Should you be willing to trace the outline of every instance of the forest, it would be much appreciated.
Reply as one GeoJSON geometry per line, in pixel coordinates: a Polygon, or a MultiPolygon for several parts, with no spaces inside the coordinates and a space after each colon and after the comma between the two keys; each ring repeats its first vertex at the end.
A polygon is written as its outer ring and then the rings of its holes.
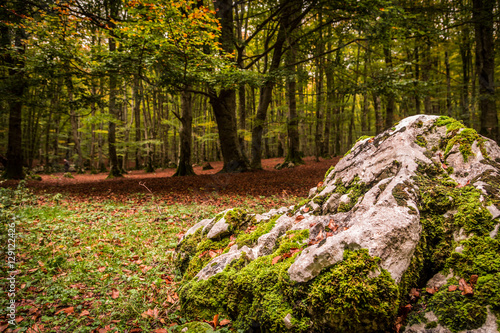
{"type": "Polygon", "coordinates": [[[224,172],[237,172],[262,168],[261,159],[281,156],[294,165],[300,164],[303,156],[325,157],[343,155],[360,136],[378,134],[406,116],[417,114],[435,114],[452,116],[494,140],[498,137],[497,99],[495,93],[495,46],[498,42],[498,2],[493,0],[426,1],[356,0],[338,1],[318,0],[246,1],[88,0],[8,0],[0,7],[1,51],[0,154],[6,178],[21,179],[32,171],[61,171],[63,158],[69,160],[78,172],[109,172],[109,177],[116,177],[132,169],[144,169],[149,172],[159,168],[176,167],[177,176],[194,174],[192,165],[222,159],[224,172]]]}

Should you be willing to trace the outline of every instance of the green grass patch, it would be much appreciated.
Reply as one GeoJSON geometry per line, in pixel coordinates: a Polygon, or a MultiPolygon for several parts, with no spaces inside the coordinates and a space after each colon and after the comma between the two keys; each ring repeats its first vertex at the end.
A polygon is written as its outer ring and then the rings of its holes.
{"type": "MultiPolygon", "coordinates": [[[[188,321],[179,314],[177,290],[179,286],[174,277],[173,252],[181,235],[194,224],[204,218],[212,217],[232,204],[236,198],[220,197],[216,205],[163,205],[153,198],[149,204],[138,205],[132,200],[128,202],[100,201],[82,201],[77,198],[58,195],[34,196],[21,185],[17,190],[0,188],[1,244],[7,244],[9,224],[15,223],[16,235],[15,268],[18,272],[16,282],[17,319],[23,318],[15,325],[22,332],[41,324],[46,332],[87,332],[106,327],[118,332],[130,331],[134,327],[148,333],[161,327],[173,331],[188,321]]],[[[297,201],[296,197],[247,197],[237,197],[240,208],[257,213],[262,213],[273,207],[292,204],[297,201]]],[[[4,321],[10,299],[4,296],[0,301],[1,315],[4,321]]],[[[7,257],[7,246],[1,246],[2,257],[7,257]]],[[[9,268],[2,265],[2,276],[9,274],[9,268]]]]}

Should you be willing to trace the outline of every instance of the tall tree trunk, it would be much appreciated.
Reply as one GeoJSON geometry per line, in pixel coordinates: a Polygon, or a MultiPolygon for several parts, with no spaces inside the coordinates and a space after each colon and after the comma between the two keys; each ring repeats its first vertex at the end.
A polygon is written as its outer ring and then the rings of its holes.
{"type": "Polygon", "coordinates": [[[472,43],[470,37],[470,33],[469,28],[466,24],[461,31],[461,39],[459,45],[460,54],[462,63],[462,85],[460,95],[460,119],[463,120],[466,126],[470,127],[469,89],[470,83],[470,77],[472,58],[472,43]]]}
{"type": "MultiPolygon", "coordinates": [[[[15,29],[13,39],[15,50],[11,53],[6,51],[3,57],[8,69],[8,83],[6,88],[8,95],[9,121],[8,141],[6,157],[7,163],[4,174],[4,177],[8,179],[23,179],[25,176],[23,169],[22,121],[23,96],[27,83],[24,74],[24,62],[23,58],[24,54],[24,46],[22,43],[25,34],[23,29],[19,27],[15,29]]],[[[5,24],[0,22],[1,42],[0,47],[5,50],[10,49],[12,41],[11,33],[5,24]]],[[[15,1],[15,5],[16,15],[21,16],[26,12],[26,1],[15,1]]]]}
{"type": "Polygon", "coordinates": [[[451,92],[451,80],[450,69],[449,56],[448,51],[445,51],[445,60],[446,80],[446,103],[447,115],[452,118],[452,113],[451,92]]]}
{"type": "MultiPolygon", "coordinates": [[[[109,102],[108,106],[111,119],[108,124],[108,146],[110,169],[108,178],[118,177],[122,176],[118,159],[116,147],[116,122],[119,115],[119,111],[116,103],[118,82],[117,74],[113,68],[109,73],[109,102]]],[[[111,0],[109,3],[110,18],[114,19],[118,19],[119,4],[119,0],[111,0]]],[[[111,35],[108,39],[108,49],[110,53],[116,52],[116,41],[111,35]]],[[[114,28],[114,23],[110,22],[111,27],[114,28]]]]}
{"type": "MultiPolygon", "coordinates": [[[[393,92],[389,91],[386,97],[387,99],[386,112],[385,125],[385,129],[391,128],[394,122],[395,102],[395,96],[393,92]]],[[[392,59],[391,50],[389,45],[385,45],[384,48],[384,52],[386,67],[392,71],[392,59]]]]}
{"type": "Polygon", "coordinates": [[[383,125],[381,111],[381,101],[379,96],[375,93],[373,93],[373,100],[375,116],[375,120],[376,134],[382,133],[383,129],[383,125]]]}
{"type": "Polygon", "coordinates": [[[192,167],[191,162],[191,154],[192,132],[192,94],[185,90],[181,92],[181,115],[177,115],[181,123],[180,132],[179,130],[180,138],[180,152],[179,161],[176,172],[173,176],[182,176],[193,175],[195,174],[192,167]]]}
{"type": "MultiPolygon", "coordinates": [[[[236,93],[234,89],[222,89],[218,94],[214,89],[210,89],[210,103],[212,106],[218,127],[219,138],[223,157],[224,165],[221,172],[240,172],[248,170],[248,162],[241,151],[237,133],[236,114],[236,93]]],[[[216,0],[214,4],[221,27],[221,34],[220,41],[223,50],[228,53],[232,53],[234,49],[234,29],[232,0],[216,0]]]]}
{"type": "Polygon", "coordinates": [[[74,104],[74,96],[72,79],[68,76],[66,80],[66,85],[68,93],[68,102],[70,114],[71,134],[77,156],[78,156],[77,161],[75,161],[76,169],[78,173],[83,173],[83,156],[80,139],[78,131],[78,116],[75,109],[74,104]]]}
{"type": "MultiPolygon", "coordinates": [[[[287,122],[288,144],[288,149],[285,162],[291,162],[296,165],[305,163],[300,156],[299,146],[300,147],[298,127],[299,124],[297,112],[296,93],[296,75],[291,75],[287,80],[287,86],[288,116],[287,122]]],[[[290,48],[287,54],[286,61],[288,69],[292,72],[295,72],[295,53],[295,48],[290,48]]]]}
{"type": "MultiPolygon", "coordinates": [[[[253,169],[262,169],[261,161],[262,149],[262,136],[268,108],[272,98],[272,93],[275,83],[273,79],[269,78],[264,84],[260,92],[259,103],[256,114],[254,126],[252,129],[252,137],[251,160],[250,167],[253,169]]],[[[269,73],[271,74],[279,68],[283,51],[283,46],[286,39],[287,35],[297,24],[296,22],[293,28],[289,23],[289,18],[292,13],[296,5],[292,2],[286,5],[286,6],[282,15],[271,62],[269,69],[269,73]]]]}
{"type": "Polygon", "coordinates": [[[479,111],[481,112],[480,121],[480,134],[498,142],[498,118],[495,101],[495,88],[494,73],[495,69],[494,38],[494,22],[493,11],[497,0],[473,0],[473,17],[475,30],[476,44],[476,70],[478,78],[479,88],[479,111]]]}

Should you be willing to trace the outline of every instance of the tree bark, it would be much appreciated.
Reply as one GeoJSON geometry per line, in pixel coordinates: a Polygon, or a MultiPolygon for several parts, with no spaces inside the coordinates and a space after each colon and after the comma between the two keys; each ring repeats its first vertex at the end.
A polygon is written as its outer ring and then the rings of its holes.
{"type": "MultiPolygon", "coordinates": [[[[118,109],[116,104],[118,80],[117,78],[117,74],[114,69],[109,71],[109,112],[112,119],[108,123],[108,146],[110,169],[108,178],[118,177],[122,177],[116,149],[116,121],[118,118],[118,109]]],[[[110,7],[109,9],[111,18],[117,19],[118,15],[119,5],[119,0],[113,0],[109,2],[110,7]]],[[[116,52],[116,41],[111,35],[108,39],[108,49],[110,53],[116,52]]],[[[113,27],[114,23],[109,24],[113,27]]]]}
{"type": "Polygon", "coordinates": [[[180,138],[180,152],[179,161],[176,172],[173,176],[186,176],[195,174],[192,167],[191,162],[191,154],[192,132],[192,94],[186,90],[181,92],[181,115],[178,117],[181,123],[179,134],[180,138]]]}
{"type": "MultiPolygon", "coordinates": [[[[291,75],[287,81],[287,86],[288,116],[287,122],[288,144],[288,148],[285,162],[291,162],[296,165],[305,163],[301,158],[299,149],[300,145],[298,128],[299,122],[298,123],[296,96],[296,75],[291,75]]],[[[290,48],[287,55],[286,59],[285,59],[290,71],[295,72],[295,65],[291,65],[295,63],[295,48],[290,48]]]]}
{"type": "Polygon", "coordinates": [[[498,118],[495,101],[495,88],[494,73],[495,69],[494,48],[494,24],[493,13],[496,2],[495,0],[473,0],[473,17],[475,30],[476,44],[476,70],[478,78],[479,88],[479,109],[481,113],[480,120],[480,134],[498,142],[498,118]]]}
{"type": "MultiPolygon", "coordinates": [[[[23,166],[22,121],[23,97],[27,84],[24,73],[24,62],[23,58],[25,51],[22,42],[25,36],[24,29],[19,27],[15,29],[14,36],[11,36],[9,29],[5,24],[0,23],[1,41],[1,48],[6,49],[11,48],[12,38],[16,49],[13,53],[6,52],[2,55],[8,68],[8,81],[6,88],[8,95],[9,123],[8,140],[6,158],[7,159],[4,177],[8,179],[24,179],[25,175],[23,170],[23,166]]],[[[25,1],[16,1],[15,4],[16,15],[21,16],[26,12],[26,5],[25,1]]],[[[19,20],[16,16],[15,20],[19,20]]]]}
{"type": "MultiPolygon", "coordinates": [[[[217,124],[224,165],[221,171],[230,173],[248,171],[248,162],[241,151],[238,137],[236,119],[236,91],[233,89],[222,89],[218,94],[214,89],[210,89],[210,103],[213,109],[217,124]]],[[[214,4],[221,27],[221,34],[220,41],[223,50],[228,53],[232,53],[234,49],[234,29],[232,0],[216,0],[214,4]]]]}

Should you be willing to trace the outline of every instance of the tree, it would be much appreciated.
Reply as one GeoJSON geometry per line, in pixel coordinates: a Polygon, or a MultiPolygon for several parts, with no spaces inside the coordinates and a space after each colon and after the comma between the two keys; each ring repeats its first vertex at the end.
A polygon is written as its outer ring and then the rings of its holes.
{"type": "Polygon", "coordinates": [[[23,98],[27,83],[24,70],[25,65],[24,54],[25,53],[23,41],[26,37],[24,29],[21,23],[21,18],[27,14],[27,3],[22,0],[14,0],[0,7],[0,25],[1,39],[0,44],[1,58],[3,70],[7,73],[7,80],[2,87],[8,99],[9,115],[8,144],[4,177],[8,179],[23,179],[25,176],[23,169],[23,165],[22,122],[23,98]],[[13,26],[7,26],[8,21],[13,26]]]}
{"type": "Polygon", "coordinates": [[[473,14],[476,42],[476,69],[479,86],[479,109],[481,113],[480,120],[480,134],[488,137],[498,142],[498,117],[496,109],[494,71],[495,73],[494,33],[494,20],[493,11],[497,2],[494,0],[473,0],[473,14]]]}

